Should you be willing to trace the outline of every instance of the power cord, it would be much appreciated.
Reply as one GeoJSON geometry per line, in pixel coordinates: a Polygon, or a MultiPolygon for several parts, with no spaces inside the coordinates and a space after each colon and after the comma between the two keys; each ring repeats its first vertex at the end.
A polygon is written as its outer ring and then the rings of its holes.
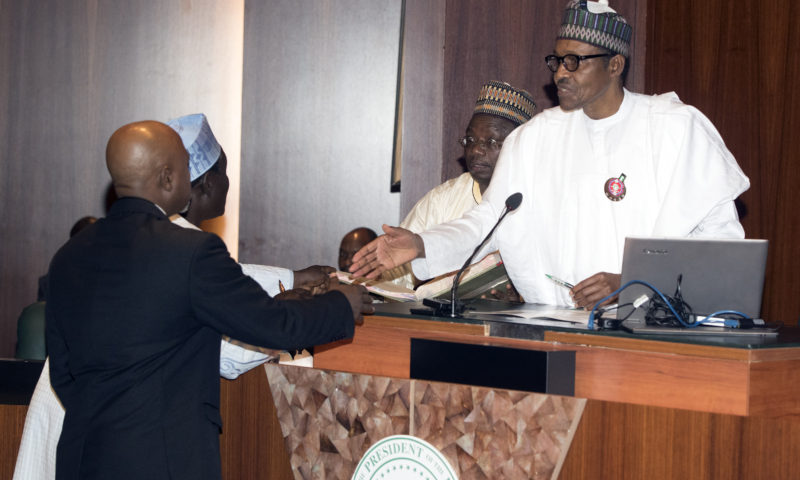
{"type": "Polygon", "coordinates": [[[708,315],[699,321],[689,305],[682,299],[680,284],[683,276],[679,274],[675,295],[671,297],[667,297],[654,286],[645,281],[637,280],[630,281],[597,302],[591,310],[587,327],[591,330],[598,329],[612,329],[619,328],[622,322],[628,318],[642,304],[641,297],[634,302],[634,308],[622,319],[603,319],[602,315],[608,307],[599,307],[606,301],[614,297],[631,285],[638,284],[645,286],[655,293],[650,300],[645,319],[647,324],[671,327],[693,328],[706,324],[722,321],[724,326],[734,328],[751,328],[755,325],[753,319],[743,313],[732,310],[721,310],[708,315]],[[738,319],[723,318],[722,315],[736,315],[738,319]]]}
{"type": "Polygon", "coordinates": [[[598,308],[595,321],[599,329],[614,330],[621,328],[622,323],[630,317],[637,308],[632,302],[620,305],[611,305],[598,308]],[[625,307],[632,307],[628,313],[621,318],[605,318],[603,315],[610,312],[616,311],[618,312],[625,307]]]}
{"type": "Polygon", "coordinates": [[[653,297],[647,307],[645,314],[645,323],[652,326],[675,327],[688,327],[695,324],[694,320],[688,321],[684,321],[684,319],[692,319],[692,310],[690,305],[683,299],[681,290],[682,274],[679,274],[674,295],[670,297],[662,295],[653,297]]]}

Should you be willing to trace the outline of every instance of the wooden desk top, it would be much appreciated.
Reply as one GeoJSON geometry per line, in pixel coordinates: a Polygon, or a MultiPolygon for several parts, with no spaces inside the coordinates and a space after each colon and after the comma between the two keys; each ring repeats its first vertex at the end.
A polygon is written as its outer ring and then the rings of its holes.
{"type": "Polygon", "coordinates": [[[536,327],[523,338],[490,336],[490,325],[480,321],[456,321],[383,312],[365,318],[364,325],[357,327],[354,339],[318,347],[315,351],[315,367],[320,368],[405,378],[409,378],[410,342],[411,337],[507,346],[541,350],[576,350],[575,397],[727,414],[776,416],[800,414],[800,343],[797,328],[787,328],[786,337],[735,339],[729,341],[693,337],[684,342],[673,339],[644,338],[621,332],[590,332],[536,327]]]}

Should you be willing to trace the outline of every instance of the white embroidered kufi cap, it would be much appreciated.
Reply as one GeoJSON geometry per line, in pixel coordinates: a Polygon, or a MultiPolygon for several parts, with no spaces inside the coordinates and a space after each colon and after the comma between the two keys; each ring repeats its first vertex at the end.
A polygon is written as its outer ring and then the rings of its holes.
{"type": "Polygon", "coordinates": [[[199,113],[184,116],[167,121],[167,124],[177,132],[181,138],[183,144],[189,154],[190,179],[193,181],[200,177],[206,172],[219,160],[221,148],[212,131],[204,114],[199,113]]]}

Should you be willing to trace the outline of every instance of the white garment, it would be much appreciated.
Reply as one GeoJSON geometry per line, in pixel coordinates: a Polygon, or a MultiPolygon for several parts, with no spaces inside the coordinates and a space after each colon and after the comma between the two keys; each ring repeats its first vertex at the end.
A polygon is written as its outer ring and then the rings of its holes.
{"type": "MultiPolygon", "coordinates": [[[[477,205],[481,199],[480,190],[468,171],[459,176],[442,183],[425,194],[414,206],[399,226],[415,233],[420,233],[432,227],[461,217],[464,213],[477,205]]],[[[415,283],[410,266],[406,264],[391,270],[384,275],[382,279],[391,279],[392,283],[414,290],[415,283]]]]}
{"type": "Polygon", "coordinates": [[[742,238],[744,234],[733,202],[750,184],[710,121],[694,107],[683,104],[673,92],[653,97],[627,92],[617,113],[602,120],[592,120],[580,110],[566,112],[557,107],[546,110],[512,132],[506,139],[488,189],[481,204],[458,219],[421,233],[427,257],[412,261],[414,272],[420,279],[457,269],[498,219],[507,197],[516,191],[523,194],[522,205],[502,222],[483,254],[499,248],[512,283],[528,302],[570,306],[568,291],[545,279],[549,273],[574,284],[600,271],[620,273],[625,236],[649,236],[742,238]],[[603,192],[607,179],[625,174],[626,196],[614,203],[603,192]]]}
{"type": "Polygon", "coordinates": [[[46,358],[42,372],[34,390],[27,413],[13,478],[15,480],[24,480],[55,479],[55,464],[57,445],[61,432],[64,416],[64,409],[52,388],[50,383],[49,366],[49,358],[46,358]]]}
{"type": "Polygon", "coordinates": [[[287,289],[292,289],[293,285],[294,275],[293,271],[285,268],[253,264],[240,264],[244,274],[252,278],[271,296],[275,296],[280,293],[280,283],[287,289]]]}
{"type": "MultiPolygon", "coordinates": [[[[64,410],[50,384],[49,367],[49,359],[47,359],[34,391],[27,413],[15,469],[13,480],[51,480],[55,478],[55,467],[56,451],[64,416],[64,410]]],[[[228,379],[234,379],[253,368],[270,360],[273,356],[221,340],[220,375],[228,379]]],[[[272,296],[280,292],[279,281],[288,289],[293,288],[293,271],[276,267],[242,264],[243,273],[252,277],[272,296]]],[[[200,229],[180,216],[176,215],[170,220],[181,227],[199,230],[200,229]]]]}
{"type": "Polygon", "coordinates": [[[480,192],[477,188],[477,197],[472,193],[475,183],[470,173],[466,172],[459,176],[442,183],[425,194],[415,205],[400,225],[405,228],[415,233],[419,233],[439,224],[461,217],[465,212],[474,207],[480,202],[480,192]]]}

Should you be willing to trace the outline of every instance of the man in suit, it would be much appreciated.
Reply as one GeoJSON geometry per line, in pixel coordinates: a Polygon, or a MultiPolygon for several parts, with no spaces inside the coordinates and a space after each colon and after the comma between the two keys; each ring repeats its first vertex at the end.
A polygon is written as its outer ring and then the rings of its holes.
{"type": "Polygon", "coordinates": [[[244,275],[217,235],[177,227],[167,218],[185,208],[190,195],[188,156],[177,134],[165,124],[148,121],[124,125],[111,136],[107,148],[107,164],[118,198],[107,216],[72,239],[57,252],[50,265],[47,311],[47,337],[52,385],[67,410],[57,453],[57,479],[125,478],[220,479],[219,436],[220,432],[218,358],[222,332],[251,344],[280,349],[293,349],[350,337],[362,314],[373,312],[364,288],[334,285],[329,292],[305,301],[276,301],[264,292],[255,281],[244,275]]]}

